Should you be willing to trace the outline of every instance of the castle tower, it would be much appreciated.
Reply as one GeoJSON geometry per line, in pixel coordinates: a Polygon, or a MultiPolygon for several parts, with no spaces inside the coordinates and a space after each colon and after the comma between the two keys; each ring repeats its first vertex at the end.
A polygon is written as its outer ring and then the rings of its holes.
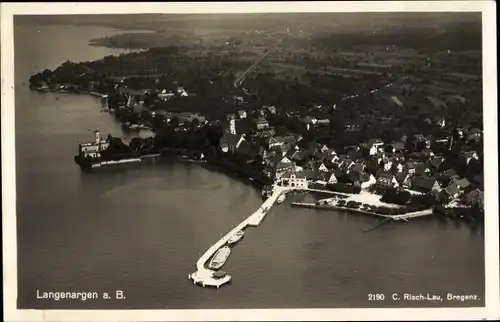
{"type": "Polygon", "coordinates": [[[94,133],[94,135],[95,143],[98,144],[100,143],[100,134],[99,130],[95,130],[94,133]]]}
{"type": "Polygon", "coordinates": [[[236,127],[235,120],[233,117],[230,121],[230,128],[229,126],[230,133],[235,135],[237,134],[236,131],[236,127]]]}

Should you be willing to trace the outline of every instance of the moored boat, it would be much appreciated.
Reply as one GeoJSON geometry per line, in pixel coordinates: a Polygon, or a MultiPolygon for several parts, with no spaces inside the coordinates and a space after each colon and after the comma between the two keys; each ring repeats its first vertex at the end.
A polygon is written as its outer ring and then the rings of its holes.
{"type": "Polygon", "coordinates": [[[243,237],[244,233],[244,231],[240,230],[237,232],[229,238],[227,243],[230,245],[237,243],[243,237]]]}
{"type": "Polygon", "coordinates": [[[210,269],[217,270],[221,268],[224,265],[228,258],[231,252],[231,248],[227,246],[224,246],[217,251],[211,260],[208,266],[210,269]]]}
{"type": "Polygon", "coordinates": [[[286,198],[286,194],[282,193],[277,199],[277,204],[281,204],[286,198]]]}

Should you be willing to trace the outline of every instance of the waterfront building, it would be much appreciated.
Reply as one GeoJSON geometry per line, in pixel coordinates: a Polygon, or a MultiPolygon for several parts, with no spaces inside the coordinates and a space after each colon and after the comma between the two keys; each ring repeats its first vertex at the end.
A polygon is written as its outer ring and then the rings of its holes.
{"type": "Polygon", "coordinates": [[[413,181],[412,184],[412,189],[419,192],[425,193],[429,193],[432,191],[438,191],[440,190],[440,186],[437,180],[433,177],[428,177],[416,176],[413,181]]]}
{"type": "Polygon", "coordinates": [[[97,129],[96,131],[94,131],[94,142],[79,143],[79,156],[83,157],[84,158],[89,157],[96,158],[100,157],[100,153],[108,148],[110,144],[109,140],[100,138],[100,133],[97,129]]]}
{"type": "Polygon", "coordinates": [[[460,190],[458,186],[454,184],[450,184],[449,186],[441,190],[439,196],[442,201],[445,202],[458,197],[460,193],[460,190]]]}
{"type": "Polygon", "coordinates": [[[378,173],[377,179],[375,185],[378,189],[382,190],[390,188],[394,188],[399,186],[399,184],[394,175],[390,173],[383,172],[379,174],[378,173]]]}
{"type": "Polygon", "coordinates": [[[373,174],[363,173],[360,176],[361,188],[364,189],[371,187],[372,185],[376,183],[376,180],[373,174]]]}
{"type": "Polygon", "coordinates": [[[298,172],[293,170],[286,172],[282,175],[278,184],[285,186],[288,186],[307,189],[308,187],[308,182],[305,173],[302,171],[298,172]]]}
{"type": "Polygon", "coordinates": [[[400,187],[409,189],[412,185],[412,181],[413,175],[404,172],[400,172],[395,175],[396,179],[397,180],[400,187]]]}

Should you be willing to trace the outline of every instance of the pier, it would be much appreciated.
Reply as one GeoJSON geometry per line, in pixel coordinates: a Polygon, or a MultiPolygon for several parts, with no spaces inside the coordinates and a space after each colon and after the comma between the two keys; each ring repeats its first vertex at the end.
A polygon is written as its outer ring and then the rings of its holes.
{"type": "MultiPolygon", "coordinates": [[[[274,185],[272,195],[264,201],[260,208],[253,213],[214,244],[200,257],[196,264],[196,272],[188,275],[188,278],[193,281],[193,284],[197,284],[205,287],[207,286],[219,288],[233,280],[231,276],[225,273],[207,268],[207,264],[210,260],[220,248],[227,244],[228,240],[239,231],[243,231],[249,226],[258,227],[271,209],[281,194],[295,191],[322,192],[344,197],[350,196],[349,194],[315,189],[291,187],[285,187],[274,185]]],[[[392,219],[396,221],[401,220],[408,221],[408,219],[433,214],[432,208],[420,211],[399,215],[384,215],[362,210],[361,209],[335,206],[328,204],[322,204],[294,202],[291,206],[300,207],[335,210],[350,211],[384,218],[384,222],[392,219]]]]}
{"type": "Polygon", "coordinates": [[[237,232],[244,229],[249,226],[259,226],[262,221],[268,213],[280,195],[287,192],[296,189],[291,187],[283,187],[275,185],[273,189],[273,193],[269,198],[265,200],[261,207],[209,248],[199,259],[196,264],[197,271],[188,275],[188,278],[192,280],[194,284],[201,284],[203,287],[210,286],[218,288],[223,285],[230,282],[232,278],[229,274],[222,277],[215,276],[217,271],[206,268],[207,263],[218,250],[226,244],[230,237],[234,235],[237,232]]]}
{"type": "Polygon", "coordinates": [[[396,221],[401,220],[408,221],[408,219],[415,218],[434,214],[432,209],[427,209],[420,211],[412,212],[404,214],[398,215],[385,215],[368,211],[362,210],[358,208],[352,208],[327,204],[304,203],[302,202],[293,202],[291,205],[295,207],[310,208],[317,209],[330,210],[347,211],[359,213],[369,215],[391,219],[396,221]]]}

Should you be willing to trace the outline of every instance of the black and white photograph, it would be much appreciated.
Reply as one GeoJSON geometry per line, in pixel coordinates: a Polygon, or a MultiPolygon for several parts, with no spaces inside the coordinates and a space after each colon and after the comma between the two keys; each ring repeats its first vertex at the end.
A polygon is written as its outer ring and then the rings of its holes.
{"type": "Polygon", "coordinates": [[[498,180],[495,3],[490,1],[354,2],[183,3],[90,3],[2,4],[2,181],[5,320],[11,321],[124,320],[130,321],[187,320],[337,320],[410,319],[410,313],[395,313],[395,309],[409,309],[412,318],[494,319],[499,317],[498,180]]]}

